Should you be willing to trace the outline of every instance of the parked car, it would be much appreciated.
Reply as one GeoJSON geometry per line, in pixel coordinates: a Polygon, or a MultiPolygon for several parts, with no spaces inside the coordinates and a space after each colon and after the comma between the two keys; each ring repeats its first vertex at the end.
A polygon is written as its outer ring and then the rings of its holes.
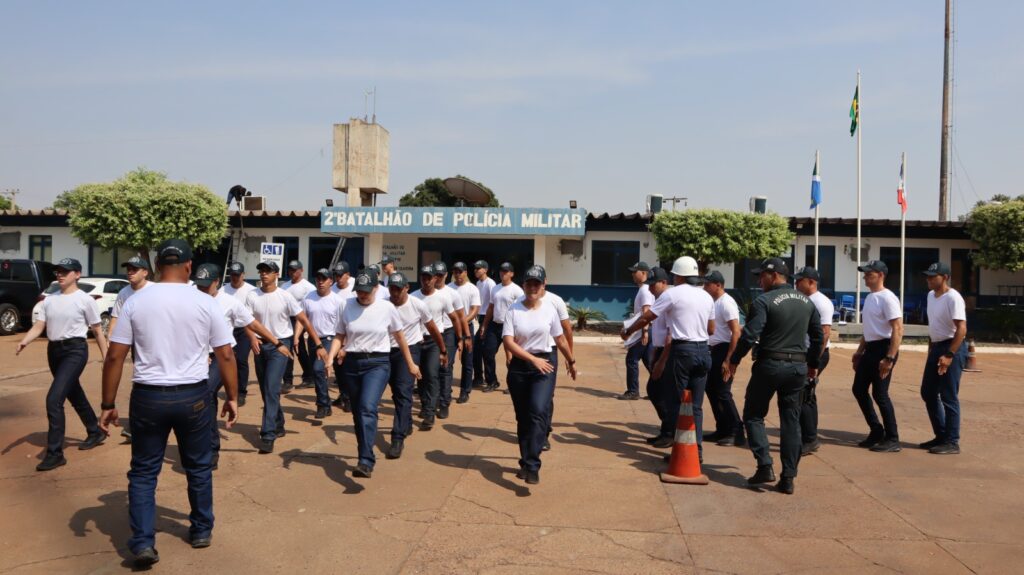
{"type": "Polygon", "coordinates": [[[19,328],[30,325],[33,307],[40,298],[40,293],[54,277],[54,266],[49,262],[21,259],[0,260],[0,335],[10,335],[16,333],[19,328]]]}
{"type": "MultiPolygon", "coordinates": [[[[105,335],[107,333],[110,320],[110,313],[119,292],[130,284],[124,279],[113,278],[81,277],[78,282],[79,289],[91,295],[97,302],[101,317],[101,323],[105,335]]],[[[59,286],[55,280],[43,293],[43,298],[61,291],[59,286]]]]}

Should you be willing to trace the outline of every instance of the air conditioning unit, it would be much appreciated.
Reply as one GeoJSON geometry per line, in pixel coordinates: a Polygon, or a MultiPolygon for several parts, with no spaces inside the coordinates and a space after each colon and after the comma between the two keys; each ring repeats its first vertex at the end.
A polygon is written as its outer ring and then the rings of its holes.
{"type": "Polygon", "coordinates": [[[664,196],[660,194],[654,194],[646,196],[646,211],[648,214],[655,215],[662,211],[663,207],[664,196]]]}
{"type": "Polygon", "coordinates": [[[266,207],[265,196],[247,196],[242,199],[242,210],[247,211],[265,211],[266,207]]]}

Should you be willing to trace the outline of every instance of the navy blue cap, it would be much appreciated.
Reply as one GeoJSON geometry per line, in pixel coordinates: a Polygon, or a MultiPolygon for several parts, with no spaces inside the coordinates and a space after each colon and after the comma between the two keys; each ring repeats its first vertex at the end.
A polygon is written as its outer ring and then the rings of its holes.
{"type": "Polygon", "coordinates": [[[669,282],[670,278],[667,271],[660,267],[654,267],[649,270],[648,277],[645,283],[650,286],[662,281],[669,282]]]}
{"type": "Polygon", "coordinates": [[[256,269],[261,271],[265,269],[271,272],[278,273],[281,271],[278,265],[275,261],[264,261],[257,264],[256,269]]]}
{"type": "Polygon", "coordinates": [[[302,262],[298,260],[291,260],[287,266],[289,270],[293,270],[304,269],[302,262]]]}
{"type": "Polygon", "coordinates": [[[794,280],[806,279],[810,279],[820,283],[820,273],[813,267],[809,266],[805,266],[797,271],[797,272],[794,276],[794,280]]]}
{"type": "Polygon", "coordinates": [[[371,292],[378,284],[377,274],[368,268],[358,274],[355,280],[355,286],[353,290],[363,292],[371,292]]]}
{"type": "Polygon", "coordinates": [[[459,261],[455,263],[454,263],[452,267],[453,270],[460,271],[467,271],[467,266],[464,262],[460,261],[459,261]]]}
{"type": "Polygon", "coordinates": [[[396,260],[392,256],[385,254],[379,263],[382,266],[389,263],[396,263],[396,260]]]}
{"type": "Polygon", "coordinates": [[[631,272],[640,271],[650,272],[651,268],[648,263],[643,261],[640,261],[627,269],[631,272]]]}
{"type": "Polygon", "coordinates": [[[446,264],[442,261],[438,261],[433,264],[433,275],[447,275],[447,268],[446,264]]]}
{"type": "Polygon", "coordinates": [[[405,275],[400,272],[396,272],[388,276],[389,283],[388,286],[389,287],[403,288],[408,286],[409,284],[408,280],[405,275]]]}
{"type": "Polygon", "coordinates": [[[319,278],[332,279],[333,274],[329,269],[325,268],[319,268],[315,273],[315,277],[319,278]]]}
{"type": "Polygon", "coordinates": [[[334,275],[339,276],[350,272],[349,266],[348,266],[347,262],[340,261],[335,264],[333,271],[334,275]]]}
{"type": "Polygon", "coordinates": [[[481,259],[474,262],[474,269],[481,268],[479,269],[489,270],[489,265],[487,261],[481,259]]]}
{"type": "Polygon", "coordinates": [[[230,275],[236,275],[244,273],[245,269],[244,265],[240,262],[236,261],[232,261],[228,266],[228,271],[230,275]]]}
{"type": "Polygon", "coordinates": [[[502,272],[514,272],[514,266],[509,262],[504,262],[500,265],[499,270],[502,272]]]}
{"type": "Polygon", "coordinates": [[[422,265],[419,272],[421,276],[433,276],[434,271],[434,267],[432,264],[422,265]]]}
{"type": "Polygon", "coordinates": [[[201,287],[207,287],[217,280],[221,277],[221,271],[218,265],[211,263],[205,263],[198,267],[192,279],[195,284],[201,287]]]}
{"type": "Polygon", "coordinates": [[[76,259],[72,258],[64,258],[55,264],[55,268],[62,269],[70,271],[82,272],[82,266],[80,262],[76,259]]]}
{"type": "Polygon", "coordinates": [[[542,282],[546,281],[546,271],[543,267],[538,265],[534,265],[529,268],[525,273],[524,282],[529,281],[535,281],[542,282]]]}
{"type": "Polygon", "coordinates": [[[858,271],[863,272],[873,271],[877,272],[888,275],[888,269],[887,265],[883,262],[879,260],[872,260],[861,266],[858,266],[858,271]]]}
{"type": "Polygon", "coordinates": [[[720,284],[724,286],[725,282],[724,276],[720,271],[716,270],[710,270],[704,277],[705,283],[715,283],[720,284]]]}
{"type": "Polygon", "coordinates": [[[753,274],[758,275],[764,272],[772,272],[784,275],[788,275],[788,268],[785,263],[781,258],[768,258],[763,260],[759,266],[753,270],[752,269],[753,274]]]}
{"type": "Polygon", "coordinates": [[[171,239],[163,242],[157,248],[157,265],[164,265],[177,264],[191,261],[193,253],[188,242],[182,239],[171,239]]]}
{"type": "Polygon", "coordinates": [[[121,264],[121,267],[126,268],[130,266],[141,269],[151,270],[150,263],[141,257],[136,255],[121,264]]]}
{"type": "Polygon", "coordinates": [[[925,276],[929,276],[946,275],[947,276],[951,275],[951,271],[949,265],[942,262],[937,262],[930,265],[927,270],[923,272],[925,276]]]}

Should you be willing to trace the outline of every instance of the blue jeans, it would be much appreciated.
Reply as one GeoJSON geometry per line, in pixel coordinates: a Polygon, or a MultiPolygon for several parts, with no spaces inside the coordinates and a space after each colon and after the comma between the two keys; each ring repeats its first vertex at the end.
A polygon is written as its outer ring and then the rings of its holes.
{"type": "MultiPolygon", "coordinates": [[[[662,377],[656,379],[651,374],[646,387],[646,392],[650,401],[656,412],[661,428],[665,428],[665,422],[671,420],[674,425],[678,417],[678,412],[670,413],[667,406],[672,402],[668,397],[674,393],[675,385],[672,379],[671,364],[667,362],[662,377]]],[[[664,351],[664,347],[653,347],[651,368],[658,361],[664,351]]]]}
{"type": "Polygon", "coordinates": [[[245,328],[236,328],[233,333],[236,343],[233,349],[234,350],[238,382],[238,393],[240,397],[246,395],[249,376],[249,357],[251,354],[251,342],[245,328]]]}
{"type": "MultiPolygon", "coordinates": [[[[389,383],[395,408],[395,416],[391,434],[391,441],[401,440],[408,436],[411,431],[412,421],[412,395],[414,380],[409,370],[400,348],[392,348],[389,356],[390,372],[389,383]]],[[[422,343],[417,343],[409,346],[410,353],[414,363],[420,364],[422,343]]]]}
{"type": "Polygon", "coordinates": [[[420,385],[421,415],[425,418],[434,416],[439,400],[440,388],[440,350],[433,338],[428,336],[422,343],[420,352],[421,356],[420,367],[422,378],[420,385]]]}
{"type": "MultiPolygon", "coordinates": [[[[280,400],[282,379],[289,358],[281,353],[270,342],[263,342],[260,347],[261,353],[256,357],[263,376],[260,382],[260,391],[264,406],[260,436],[263,441],[274,442],[279,432],[284,432],[284,419],[280,400]]],[[[279,338],[280,343],[288,348],[292,348],[292,337],[279,338]]]]}
{"type": "Polygon", "coordinates": [[[137,385],[131,390],[130,409],[130,425],[132,434],[130,471],[128,473],[129,517],[132,536],[127,544],[133,553],[155,545],[156,491],[157,479],[163,465],[169,434],[173,429],[177,442],[182,466],[186,474],[188,498],[190,505],[190,534],[193,538],[210,536],[214,525],[213,504],[212,459],[209,425],[209,383],[205,381],[191,387],[163,391],[137,385]]]}
{"type": "MultiPolygon", "coordinates": [[[[482,385],[485,381],[484,377],[486,366],[488,362],[485,356],[486,340],[482,338],[479,330],[476,330],[473,341],[474,345],[473,362],[473,385],[482,385]]],[[[493,375],[495,371],[494,359],[492,354],[489,359],[489,373],[493,375]]],[[[485,315],[479,315],[477,325],[482,327],[485,317],[485,315]]]]}
{"type": "Polygon", "coordinates": [[[469,346],[465,346],[461,355],[460,361],[462,366],[460,382],[460,395],[469,395],[472,390],[474,364],[475,348],[476,343],[475,338],[476,331],[474,323],[469,323],[470,335],[471,339],[463,343],[473,342],[474,348],[470,350],[469,346]]]}
{"type": "MultiPolygon", "coordinates": [[[[316,407],[330,408],[331,402],[328,387],[328,379],[326,365],[317,355],[317,350],[316,345],[312,338],[307,339],[308,355],[311,363],[316,396],[316,407]]],[[[321,343],[326,350],[329,350],[335,336],[329,335],[320,337],[321,343]]]]}
{"type": "Polygon", "coordinates": [[[502,336],[503,324],[492,321],[488,326],[486,333],[486,338],[484,352],[484,357],[485,381],[489,384],[497,384],[496,367],[495,357],[502,346],[502,336]]]}
{"type": "MultiPolygon", "coordinates": [[[[303,382],[312,378],[312,361],[305,344],[299,346],[297,357],[299,364],[303,372],[301,377],[303,382]]],[[[294,376],[293,371],[295,362],[294,358],[289,358],[283,376],[283,380],[291,383],[294,376]]],[[[291,320],[292,329],[294,333],[297,322],[294,316],[291,320]]],[[[292,340],[295,338],[288,338],[292,340]]]]}
{"type": "Polygon", "coordinates": [[[639,393],[639,364],[642,362],[647,370],[651,369],[649,360],[650,352],[650,342],[645,346],[639,341],[627,349],[626,360],[625,358],[627,376],[626,389],[627,392],[639,393]]]}
{"type": "Polygon", "coordinates": [[[958,445],[960,438],[960,425],[961,415],[958,397],[960,380],[968,355],[968,347],[964,341],[952,359],[947,371],[943,376],[938,374],[937,363],[940,357],[949,351],[952,340],[931,343],[923,374],[920,393],[925,404],[935,437],[944,442],[958,445]]]}
{"type": "Polygon", "coordinates": [[[89,435],[100,434],[97,417],[86,396],[79,379],[87,363],[89,354],[87,341],[83,338],[63,341],[53,341],[48,344],[47,351],[48,363],[53,379],[46,398],[46,409],[48,421],[46,456],[59,456],[63,454],[63,446],[65,439],[65,423],[64,402],[69,401],[78,414],[89,435]]]}
{"type": "Polygon", "coordinates": [[[374,446],[378,424],[378,406],[390,376],[390,361],[388,356],[362,358],[352,357],[356,354],[347,354],[341,367],[345,373],[344,381],[352,401],[352,412],[358,447],[358,461],[372,469],[375,463],[374,446]]]}
{"type": "Polygon", "coordinates": [[[868,342],[865,346],[865,351],[857,366],[852,390],[872,433],[884,431],[885,439],[898,441],[898,431],[894,405],[889,395],[889,388],[895,364],[887,377],[883,379],[879,374],[879,363],[886,357],[890,344],[890,339],[868,342]],[[881,423],[872,403],[872,399],[877,403],[882,419],[881,423]]]}
{"type": "MultiPolygon", "coordinates": [[[[706,342],[691,342],[673,341],[669,352],[670,356],[668,361],[671,365],[671,373],[667,372],[663,377],[671,377],[674,385],[666,395],[665,409],[667,414],[674,414],[678,416],[684,390],[690,390],[698,447],[702,446],[702,408],[708,374],[712,363],[711,354],[706,342]]],[[[670,417],[668,421],[662,421],[661,434],[674,436],[677,423],[676,417],[670,417]]]]}
{"type": "MultiPolygon", "coordinates": [[[[554,387],[554,378],[542,373],[532,365],[518,358],[513,358],[508,371],[508,387],[513,402],[517,423],[517,436],[520,449],[520,467],[529,471],[538,471],[541,466],[540,454],[550,426],[550,417],[554,387]]],[[[541,357],[549,354],[537,355],[541,357]]]]}
{"type": "Polygon", "coordinates": [[[715,422],[715,430],[718,435],[735,437],[743,435],[743,425],[731,389],[734,380],[723,380],[721,366],[728,360],[727,353],[730,345],[727,341],[711,346],[711,355],[712,361],[706,384],[706,394],[715,422]]]}
{"type": "Polygon", "coordinates": [[[447,353],[447,363],[440,366],[440,381],[441,387],[439,405],[445,407],[450,405],[452,398],[453,374],[453,369],[458,352],[456,332],[454,328],[449,328],[443,331],[443,338],[447,353]]]}

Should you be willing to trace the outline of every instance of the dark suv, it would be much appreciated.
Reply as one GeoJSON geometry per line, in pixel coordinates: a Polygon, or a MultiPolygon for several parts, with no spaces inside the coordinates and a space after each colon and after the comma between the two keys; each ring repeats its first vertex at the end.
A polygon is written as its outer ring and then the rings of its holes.
{"type": "Polygon", "coordinates": [[[18,259],[0,260],[0,335],[12,335],[23,325],[27,326],[30,322],[32,309],[39,299],[43,290],[54,280],[54,265],[48,262],[18,259]]]}

